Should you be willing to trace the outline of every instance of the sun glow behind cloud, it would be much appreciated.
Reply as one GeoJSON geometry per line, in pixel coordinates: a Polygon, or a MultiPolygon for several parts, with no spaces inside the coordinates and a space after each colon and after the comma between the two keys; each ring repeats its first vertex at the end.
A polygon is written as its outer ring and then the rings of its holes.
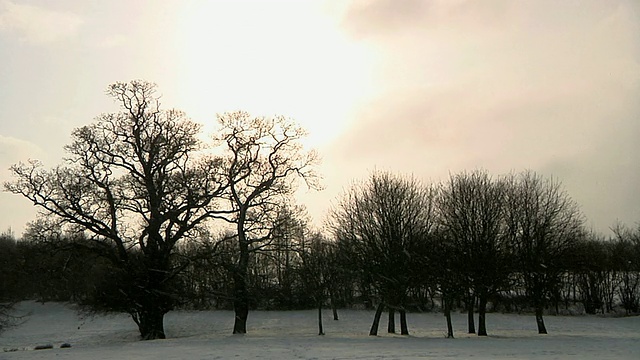
{"type": "Polygon", "coordinates": [[[281,115],[292,117],[309,131],[308,145],[318,147],[327,145],[349,127],[349,115],[354,106],[370,95],[372,87],[369,79],[373,61],[370,50],[354,43],[342,34],[337,23],[319,2],[201,1],[181,10],[181,22],[178,34],[181,48],[179,52],[180,85],[177,90],[180,106],[187,110],[194,119],[205,123],[205,130],[213,130],[216,113],[241,109],[257,115],[281,115]]]}

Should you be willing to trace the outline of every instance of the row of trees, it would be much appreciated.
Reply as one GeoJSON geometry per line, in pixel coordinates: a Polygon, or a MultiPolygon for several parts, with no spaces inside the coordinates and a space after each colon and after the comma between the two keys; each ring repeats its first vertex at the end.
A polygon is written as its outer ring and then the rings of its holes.
{"type": "Polygon", "coordinates": [[[408,334],[407,309],[442,307],[447,318],[449,336],[453,336],[450,316],[452,309],[465,308],[469,315],[469,332],[475,332],[474,312],[478,312],[478,335],[487,335],[485,318],[489,306],[535,310],[539,332],[544,333],[543,309],[580,300],[587,312],[612,309],[619,301],[630,313],[638,310],[638,257],[628,257],[640,248],[637,232],[618,227],[616,242],[596,240],[583,229],[582,214],[557,181],[528,172],[495,178],[482,171],[452,175],[446,183],[426,186],[415,179],[379,172],[347,191],[329,214],[325,233],[313,233],[305,226],[304,211],[290,201],[298,178],[318,190],[315,153],[303,151],[299,141],[306,133],[285,118],[255,118],[242,111],[218,115],[219,130],[208,146],[199,141],[200,127],[178,110],[161,110],[155,85],[142,81],[112,84],[107,91],[120,105],[121,112],[100,115],[93,124],[74,130],[64,164],[47,171],[36,160],[11,167],[16,180],[5,184],[5,190],[24,196],[43,211],[43,219],[31,224],[20,243],[10,239],[2,242],[1,298],[8,300],[31,298],[73,301],[96,309],[130,313],[144,339],[164,338],[163,316],[175,307],[232,308],[236,311],[233,333],[245,333],[249,308],[301,308],[330,306],[334,308],[356,304],[377,305],[371,335],[376,334],[383,310],[389,310],[388,331],[395,332],[395,311],[400,315],[401,334],[408,334]],[[600,250],[607,256],[593,257],[600,250]],[[602,259],[616,259],[603,265],[602,259]]]}
{"type": "MultiPolygon", "coordinates": [[[[250,256],[247,279],[250,307],[262,309],[304,309],[327,306],[332,307],[337,320],[337,308],[348,307],[386,308],[389,312],[388,332],[395,332],[395,312],[405,313],[401,332],[408,333],[405,311],[443,311],[450,322],[450,311],[468,309],[479,304],[468,296],[470,289],[465,288],[466,279],[457,262],[452,244],[433,238],[417,249],[429,253],[417,262],[412,281],[403,295],[384,293],[380,284],[393,283],[394,276],[408,278],[397,273],[403,268],[383,269],[381,260],[367,261],[367,256],[384,259],[384,252],[356,253],[343,242],[306,230],[304,222],[288,217],[286,230],[274,237],[269,251],[253,252],[250,256]],[[376,261],[379,266],[373,270],[360,264],[376,261]],[[391,303],[398,298],[404,298],[404,303],[391,303]]],[[[107,294],[119,293],[131,277],[114,278],[110,264],[91,251],[83,251],[81,245],[88,241],[83,236],[45,227],[42,222],[31,224],[21,241],[6,233],[0,242],[0,294],[7,303],[22,299],[37,299],[41,301],[67,301],[101,310],[114,310],[103,300],[107,294]]],[[[544,299],[547,312],[556,314],[581,312],[596,313],[619,312],[638,313],[640,302],[640,231],[617,226],[614,238],[606,240],[589,232],[575,243],[569,254],[562,259],[562,271],[556,284],[544,299]]],[[[232,264],[235,254],[233,243],[218,237],[186,242],[178,247],[174,258],[191,260],[170,284],[176,307],[196,309],[233,309],[233,277],[226,264],[232,264]]],[[[524,284],[525,278],[511,267],[503,287],[488,299],[488,311],[498,311],[535,313],[536,299],[524,284]]],[[[453,329],[448,321],[449,334],[453,337],[453,329]]],[[[291,216],[295,212],[287,212],[283,216],[291,216]]],[[[376,325],[380,319],[381,311],[377,316],[376,325]]],[[[471,315],[470,325],[474,325],[471,315]]]]}
{"type": "Polygon", "coordinates": [[[546,333],[542,312],[567,270],[566,263],[584,234],[582,217],[577,206],[562,189],[558,181],[544,178],[530,171],[495,179],[483,171],[452,175],[448,182],[437,186],[425,186],[417,181],[384,173],[374,174],[368,182],[356,187],[349,192],[331,215],[331,228],[340,246],[356,260],[358,270],[367,272],[381,299],[370,334],[376,334],[378,320],[384,306],[400,310],[401,333],[407,333],[405,314],[408,288],[434,285],[440,293],[449,329],[448,334],[453,335],[450,318],[450,311],[455,301],[461,298],[466,303],[469,320],[469,332],[475,333],[474,310],[478,311],[478,335],[487,335],[485,319],[489,300],[499,294],[517,288],[523,288],[535,311],[539,332],[546,333]]]}

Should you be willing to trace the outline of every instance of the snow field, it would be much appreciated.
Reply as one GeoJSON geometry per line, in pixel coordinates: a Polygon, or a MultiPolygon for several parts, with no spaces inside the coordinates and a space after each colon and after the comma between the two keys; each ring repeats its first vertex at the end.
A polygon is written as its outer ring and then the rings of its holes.
{"type": "Polygon", "coordinates": [[[378,337],[369,337],[368,333],[374,311],[356,310],[340,310],[340,321],[333,321],[329,309],[324,313],[325,336],[317,336],[316,311],[255,311],[250,313],[247,335],[231,335],[233,324],[233,311],[174,311],[165,316],[166,340],[138,341],[137,327],[130,317],[120,314],[85,317],[76,313],[71,307],[57,303],[22,302],[16,309],[18,313],[30,313],[21,325],[10,329],[0,335],[0,350],[18,350],[9,352],[0,352],[0,359],[192,359],[431,359],[454,358],[497,359],[640,359],[640,317],[608,318],[593,316],[558,317],[550,316],[545,318],[550,335],[538,335],[533,316],[509,314],[487,314],[488,338],[466,334],[466,314],[453,314],[456,339],[445,339],[446,328],[444,316],[439,313],[409,313],[408,319],[411,336],[407,337],[386,333],[386,312],[383,316],[378,337]],[[53,349],[33,350],[37,345],[53,344],[53,349]],[[62,343],[70,343],[73,347],[66,349],[59,348],[62,343]]]}

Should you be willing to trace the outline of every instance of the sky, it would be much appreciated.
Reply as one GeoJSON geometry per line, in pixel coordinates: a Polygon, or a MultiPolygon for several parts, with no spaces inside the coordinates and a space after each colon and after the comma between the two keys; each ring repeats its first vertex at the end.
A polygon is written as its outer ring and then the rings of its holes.
{"type": "MultiPolygon", "coordinates": [[[[485,169],[495,176],[527,169],[559,179],[585,214],[587,227],[606,234],[618,221],[634,227],[640,220],[640,5],[634,0],[605,1],[487,0],[301,0],[297,1],[117,0],[0,0],[0,183],[11,179],[9,165],[32,158],[41,160],[48,168],[60,163],[72,129],[91,123],[100,113],[118,111],[116,104],[104,94],[108,83],[141,79],[157,82],[164,107],[182,109],[210,133],[215,132],[216,114],[241,109],[257,115],[284,115],[295,119],[311,133],[304,144],[317,150],[324,160],[317,170],[324,178],[322,192],[300,191],[299,201],[306,205],[315,226],[321,226],[328,209],[345,190],[377,169],[416,176],[427,183],[437,183],[462,170],[485,169]]],[[[35,219],[36,209],[22,197],[4,192],[0,193],[0,233],[10,228],[19,236],[26,223],[35,219]]]]}

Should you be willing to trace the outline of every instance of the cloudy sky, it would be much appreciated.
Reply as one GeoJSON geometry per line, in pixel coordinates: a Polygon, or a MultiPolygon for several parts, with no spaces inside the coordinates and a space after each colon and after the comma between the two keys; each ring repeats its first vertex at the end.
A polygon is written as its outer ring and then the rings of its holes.
{"type": "MultiPolygon", "coordinates": [[[[262,115],[281,114],[295,118],[311,132],[307,144],[316,148],[322,156],[325,191],[315,194],[302,191],[301,199],[318,225],[333,200],[354,181],[376,169],[411,174],[432,183],[446,179],[450,173],[483,168],[496,175],[528,169],[559,178],[574,199],[581,204],[589,227],[605,233],[617,220],[632,225],[640,221],[640,5],[636,0],[545,1],[451,0],[260,1],[166,0],[0,0],[0,182],[10,180],[9,165],[34,157],[51,166],[60,163],[71,129],[91,122],[99,113],[117,110],[114,103],[103,92],[109,83],[140,78],[156,82],[163,94],[163,105],[182,109],[213,132],[216,113],[240,109],[262,115]]],[[[11,227],[18,235],[37,212],[27,201],[15,195],[0,192],[0,233],[11,227]]]]}

